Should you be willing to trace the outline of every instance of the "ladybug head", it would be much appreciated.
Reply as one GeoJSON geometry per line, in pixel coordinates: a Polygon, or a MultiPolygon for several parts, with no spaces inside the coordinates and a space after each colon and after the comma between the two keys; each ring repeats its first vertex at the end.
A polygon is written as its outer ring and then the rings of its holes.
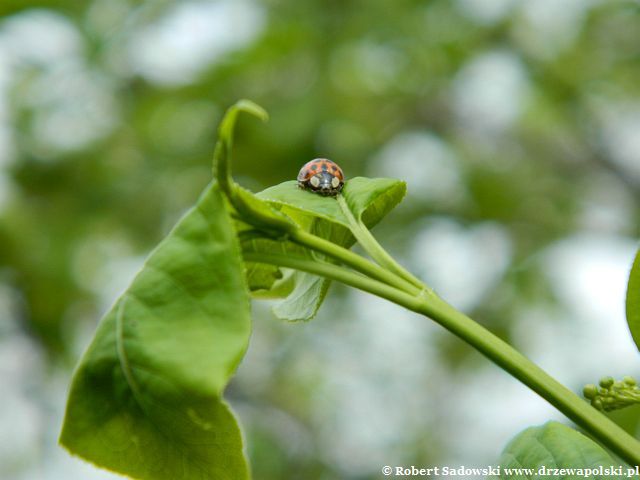
{"type": "Polygon", "coordinates": [[[315,190],[325,191],[329,192],[335,190],[340,184],[339,178],[330,173],[326,171],[322,171],[310,177],[309,182],[310,186],[315,190]]]}

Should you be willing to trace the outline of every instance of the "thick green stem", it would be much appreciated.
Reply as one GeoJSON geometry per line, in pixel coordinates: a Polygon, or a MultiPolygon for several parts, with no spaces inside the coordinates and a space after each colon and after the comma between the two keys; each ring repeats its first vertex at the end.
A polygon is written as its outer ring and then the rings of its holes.
{"type": "Polygon", "coordinates": [[[332,264],[281,254],[245,253],[245,261],[271,264],[300,270],[332,279],[384,298],[408,309],[431,318],[480,352],[544,398],[625,461],[632,465],[640,465],[640,442],[628,434],[621,428],[611,421],[508,344],[471,319],[455,309],[438,297],[423,294],[415,295],[332,264]]]}
{"type": "Polygon", "coordinates": [[[469,344],[548,401],[569,418],[592,435],[621,458],[632,465],[640,465],[640,442],[592,407],[588,403],[555,379],[511,346],[477,323],[442,300],[438,298],[436,301],[422,302],[416,311],[429,317],[469,344]]]}

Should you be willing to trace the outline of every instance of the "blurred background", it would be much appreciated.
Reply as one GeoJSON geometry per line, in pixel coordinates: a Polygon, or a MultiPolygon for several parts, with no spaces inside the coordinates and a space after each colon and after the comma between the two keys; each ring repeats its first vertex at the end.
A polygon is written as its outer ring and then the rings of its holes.
{"type": "MultiPolygon", "coordinates": [[[[234,168],[238,182],[255,191],[295,177],[302,163],[323,155],[341,164],[347,176],[388,176],[408,181],[408,198],[373,231],[385,247],[455,305],[504,338],[575,391],[605,375],[638,375],[640,363],[624,319],[624,289],[640,231],[640,8],[637,1],[553,0],[358,1],[234,0],[207,1],[47,0],[2,0],[0,8],[0,479],[117,479],[69,455],[56,444],[72,368],[93,334],[97,321],[132,278],[147,254],[207,185],[217,125],[225,108],[243,96],[261,104],[272,114],[270,123],[241,119],[234,168]]],[[[432,322],[370,296],[335,285],[315,321],[291,325],[275,319],[268,303],[254,303],[255,325],[250,350],[226,394],[243,426],[256,479],[378,479],[382,465],[479,466],[494,463],[507,441],[525,427],[563,417],[548,404],[432,322]]],[[[639,409],[615,415],[618,422],[635,432],[639,409]]]]}

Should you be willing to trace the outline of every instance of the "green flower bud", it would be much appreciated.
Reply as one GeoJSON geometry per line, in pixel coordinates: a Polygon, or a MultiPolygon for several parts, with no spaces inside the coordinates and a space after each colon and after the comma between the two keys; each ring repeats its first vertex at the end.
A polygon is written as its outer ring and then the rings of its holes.
{"type": "Polygon", "coordinates": [[[640,388],[636,385],[636,381],[632,377],[626,376],[621,381],[617,381],[610,377],[604,377],[599,381],[600,389],[592,384],[586,385],[583,389],[583,395],[590,400],[591,405],[598,410],[611,411],[625,408],[632,405],[636,405],[640,404],[640,388]]]}
{"type": "Polygon", "coordinates": [[[596,399],[592,400],[591,405],[595,408],[602,411],[604,408],[602,401],[600,398],[594,398],[596,399]]]}
{"type": "Polygon", "coordinates": [[[597,387],[593,384],[587,384],[583,389],[583,396],[588,399],[593,399],[597,396],[598,392],[598,391],[597,387]]]}
{"type": "Polygon", "coordinates": [[[615,380],[611,377],[603,377],[600,381],[599,383],[601,387],[607,389],[611,387],[614,384],[615,380]]]}

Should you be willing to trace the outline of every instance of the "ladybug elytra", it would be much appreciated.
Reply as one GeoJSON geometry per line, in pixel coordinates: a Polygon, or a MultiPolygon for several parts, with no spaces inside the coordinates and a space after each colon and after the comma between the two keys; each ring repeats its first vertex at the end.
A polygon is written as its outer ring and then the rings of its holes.
{"type": "Polygon", "coordinates": [[[335,196],[341,191],[344,185],[344,175],[342,169],[332,161],[327,159],[319,158],[307,162],[301,169],[297,178],[299,188],[307,189],[325,196],[335,196]]]}

